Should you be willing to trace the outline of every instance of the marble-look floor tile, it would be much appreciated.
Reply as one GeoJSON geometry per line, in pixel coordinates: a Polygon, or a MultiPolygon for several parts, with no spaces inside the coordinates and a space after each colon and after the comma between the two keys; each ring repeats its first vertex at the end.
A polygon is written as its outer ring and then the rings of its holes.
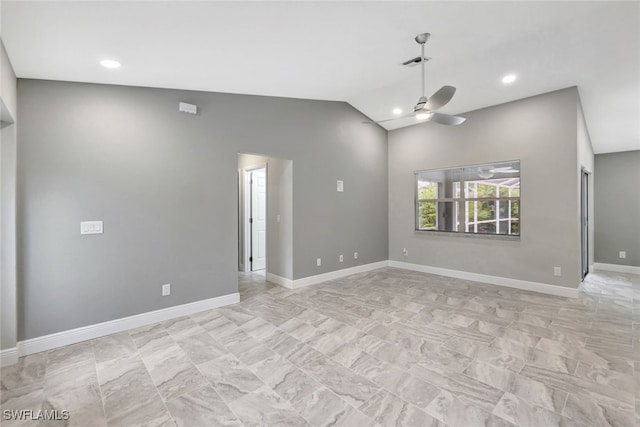
{"type": "Polygon", "coordinates": [[[552,387],[574,395],[587,396],[601,403],[614,407],[633,408],[633,394],[605,385],[598,384],[586,379],[576,377],[572,375],[551,371],[536,367],[530,366],[525,366],[520,374],[526,377],[536,380],[552,387]]]}
{"type": "Polygon", "coordinates": [[[400,375],[387,382],[388,383],[385,388],[401,398],[421,408],[425,408],[440,392],[438,388],[431,384],[421,379],[415,377],[408,373],[405,372],[400,375]]]}
{"type": "Polygon", "coordinates": [[[149,426],[158,427],[172,427],[176,426],[162,401],[158,398],[144,401],[140,404],[126,410],[117,412],[117,415],[110,416],[107,412],[107,421],[109,427],[145,427],[149,426]]]}
{"type": "MultiPolygon", "coordinates": [[[[104,411],[99,385],[95,383],[85,386],[61,391],[57,394],[51,395],[46,398],[41,406],[43,410],[56,411],[60,412],[69,411],[69,421],[64,425],[82,427],[89,426],[106,426],[107,422],[104,411]]],[[[60,425],[60,421],[52,420],[41,425],[52,426],[60,425]]]]}
{"type": "Polygon", "coordinates": [[[529,360],[534,351],[534,348],[508,338],[501,337],[497,337],[491,342],[490,347],[512,355],[523,360],[529,360]]]}
{"type": "Polygon", "coordinates": [[[87,360],[52,371],[47,371],[45,378],[43,390],[45,397],[55,394],[59,392],[98,383],[96,368],[96,364],[91,360],[87,360]]]}
{"type": "Polygon", "coordinates": [[[561,413],[564,407],[568,394],[567,392],[553,388],[541,382],[519,375],[517,375],[510,392],[525,401],[533,405],[543,407],[557,413],[561,413]]]}
{"type": "Polygon", "coordinates": [[[346,343],[341,346],[333,351],[328,353],[328,356],[333,360],[348,368],[349,368],[360,359],[364,357],[368,356],[365,352],[360,349],[353,344],[349,343],[346,343]]]}
{"type": "Polygon", "coordinates": [[[547,409],[531,405],[514,395],[506,392],[493,410],[493,414],[512,423],[520,427],[579,427],[579,424],[547,409]]]}
{"type": "Polygon", "coordinates": [[[427,382],[457,397],[478,407],[483,408],[489,413],[500,399],[504,392],[492,386],[462,374],[443,375],[426,369],[411,369],[413,374],[427,382]]]}
{"type": "Polygon", "coordinates": [[[97,366],[98,379],[103,400],[106,419],[117,418],[122,414],[133,410],[145,402],[160,398],[149,374],[138,354],[111,360],[97,366]]]}
{"type": "Polygon", "coordinates": [[[154,383],[158,391],[164,400],[169,400],[209,384],[206,379],[190,361],[182,361],[168,360],[156,365],[147,367],[154,383]]]}
{"type": "Polygon", "coordinates": [[[203,332],[199,334],[190,335],[184,338],[178,339],[176,342],[194,364],[199,364],[224,355],[230,352],[221,344],[217,341],[207,332],[203,332]]]}
{"type": "Polygon", "coordinates": [[[43,382],[46,370],[46,362],[47,352],[42,352],[18,358],[17,364],[0,368],[0,392],[26,386],[31,384],[43,382]]]}
{"type": "Polygon", "coordinates": [[[82,362],[95,363],[95,359],[91,342],[86,341],[79,343],[48,351],[47,354],[47,359],[46,370],[48,374],[59,369],[65,369],[69,367],[82,362]]]}
{"type": "Polygon", "coordinates": [[[211,386],[207,386],[193,390],[176,398],[167,401],[166,405],[173,419],[178,427],[207,426],[217,426],[242,427],[242,424],[237,417],[228,407],[211,386]]]}
{"type": "Polygon", "coordinates": [[[198,369],[213,386],[217,393],[228,403],[232,402],[245,395],[256,390],[264,385],[260,379],[235,357],[231,355],[226,355],[219,358],[197,365],[198,369]]]}
{"type": "Polygon", "coordinates": [[[340,426],[351,427],[367,427],[375,425],[374,421],[361,412],[349,405],[329,390],[325,388],[322,388],[309,395],[301,397],[292,402],[293,407],[312,425],[318,427],[340,426]]]}
{"type": "Polygon", "coordinates": [[[463,372],[465,375],[503,391],[509,391],[513,385],[516,375],[514,372],[507,369],[494,366],[474,359],[469,366],[463,372]]]}
{"type": "Polygon", "coordinates": [[[460,399],[455,395],[447,391],[442,391],[429,405],[426,409],[426,412],[433,417],[452,427],[484,427],[488,426],[513,427],[513,424],[493,414],[485,409],[477,407],[466,401],[460,399]]]}
{"type": "Polygon", "coordinates": [[[530,356],[530,358],[526,363],[532,366],[536,366],[545,369],[562,373],[573,374],[577,367],[579,362],[576,360],[555,354],[540,350],[534,349],[530,356]]]}
{"type": "Polygon", "coordinates": [[[379,388],[374,384],[365,378],[356,374],[352,371],[343,367],[337,363],[326,359],[314,360],[302,366],[303,371],[310,375],[320,383],[328,388],[348,403],[354,406],[359,406],[370,398],[379,388]]]}
{"type": "Polygon", "coordinates": [[[12,411],[13,410],[40,410],[44,399],[42,387],[38,384],[30,384],[20,388],[16,388],[9,390],[2,391],[0,394],[0,409],[12,411]]]}
{"type": "Polygon", "coordinates": [[[162,322],[162,325],[165,329],[173,338],[178,339],[186,337],[190,335],[196,335],[203,332],[203,327],[201,326],[188,316],[185,316],[173,319],[162,322]]]}
{"type": "Polygon", "coordinates": [[[230,403],[230,408],[240,419],[246,427],[257,426],[287,426],[296,427],[309,426],[309,423],[302,417],[281,397],[268,387],[262,387],[230,403]]]}
{"type": "Polygon", "coordinates": [[[520,371],[525,364],[524,360],[491,347],[480,346],[475,353],[475,359],[496,367],[508,369],[516,373],[520,371]]]}
{"type": "Polygon", "coordinates": [[[584,395],[578,396],[570,394],[568,398],[564,409],[563,414],[572,419],[582,426],[587,425],[613,427],[633,427],[635,423],[633,410],[629,409],[625,410],[604,405],[584,395]]]}
{"type": "Polygon", "coordinates": [[[424,351],[417,362],[418,365],[431,370],[443,373],[458,373],[463,371],[472,363],[472,359],[469,357],[443,346],[439,346],[434,349],[424,351]]]}
{"type": "Polygon", "coordinates": [[[91,341],[96,362],[101,363],[113,359],[129,355],[136,352],[137,348],[132,338],[128,332],[121,332],[118,333],[95,339],[91,341]]]}
{"type": "Polygon", "coordinates": [[[577,367],[575,374],[577,377],[586,379],[598,384],[602,384],[626,392],[633,394],[636,387],[636,382],[633,376],[620,373],[615,371],[611,371],[604,368],[596,368],[583,363],[580,363],[577,367]]]}
{"type": "Polygon", "coordinates": [[[363,404],[359,409],[367,415],[383,426],[412,427],[439,427],[444,425],[443,423],[415,406],[382,389],[368,401],[363,404]]]}

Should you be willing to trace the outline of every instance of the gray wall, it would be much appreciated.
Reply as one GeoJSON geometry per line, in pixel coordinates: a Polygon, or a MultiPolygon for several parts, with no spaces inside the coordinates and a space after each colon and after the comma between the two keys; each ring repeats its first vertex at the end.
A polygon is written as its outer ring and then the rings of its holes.
{"type": "Polygon", "coordinates": [[[25,339],[157,309],[237,292],[237,152],[257,153],[293,160],[293,279],[304,277],[350,266],[338,263],[338,254],[359,251],[358,265],[387,260],[387,133],[379,127],[362,125],[363,115],[345,103],[33,80],[18,80],[19,143],[18,152],[19,263],[20,284],[19,339],[25,339]],[[104,220],[104,235],[80,236],[79,221],[104,220]],[[178,101],[195,102],[201,111],[195,116],[177,113],[178,101]],[[172,283],[172,296],[160,297],[161,284],[172,283]],[[336,179],[345,180],[345,193],[335,192],[336,179]],[[316,267],[315,258],[323,257],[322,267],[316,267]]]}
{"type": "Polygon", "coordinates": [[[292,279],[293,275],[293,202],[292,198],[293,176],[293,162],[289,160],[241,153],[238,157],[238,165],[240,173],[239,194],[239,260],[243,272],[245,267],[244,258],[245,223],[244,219],[245,199],[245,189],[243,176],[245,169],[262,164],[267,164],[267,205],[266,209],[267,225],[267,238],[266,242],[267,262],[266,268],[267,272],[285,278],[292,279]],[[279,214],[280,221],[276,220],[279,214]]]}
{"type": "Polygon", "coordinates": [[[595,183],[595,262],[602,263],[626,265],[640,267],[640,197],[640,150],[626,152],[599,154],[595,155],[595,169],[597,176],[595,183]],[[619,259],[619,251],[627,251],[626,259],[619,259]]]}
{"type": "Polygon", "coordinates": [[[459,127],[448,127],[427,123],[389,132],[389,259],[424,265],[576,288],[580,282],[579,255],[579,226],[576,171],[577,160],[577,111],[578,95],[576,87],[463,114],[468,120],[459,127]],[[446,235],[414,231],[414,171],[503,161],[521,159],[522,198],[521,205],[521,239],[516,241],[446,235]],[[562,267],[563,277],[553,277],[553,266],[562,267]],[[402,248],[407,248],[410,254],[406,257],[402,256],[402,248]]]}
{"type": "Polygon", "coordinates": [[[0,107],[1,111],[0,138],[0,349],[15,348],[17,340],[16,252],[16,172],[17,114],[16,93],[17,83],[15,74],[4,47],[0,39],[0,107]]]}

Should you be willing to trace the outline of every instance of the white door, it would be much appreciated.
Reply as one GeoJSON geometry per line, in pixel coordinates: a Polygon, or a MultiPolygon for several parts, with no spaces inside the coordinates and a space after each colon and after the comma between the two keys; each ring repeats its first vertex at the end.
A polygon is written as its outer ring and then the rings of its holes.
{"type": "Polygon", "coordinates": [[[251,215],[250,219],[251,235],[251,252],[250,256],[251,266],[251,271],[263,270],[266,266],[266,169],[262,168],[251,171],[250,181],[251,195],[251,215]]]}

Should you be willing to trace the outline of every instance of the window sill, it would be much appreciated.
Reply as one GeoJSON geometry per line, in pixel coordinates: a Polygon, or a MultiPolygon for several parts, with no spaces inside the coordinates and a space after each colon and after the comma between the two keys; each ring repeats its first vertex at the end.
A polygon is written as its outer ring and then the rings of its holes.
{"type": "Polygon", "coordinates": [[[464,238],[483,239],[494,240],[517,241],[521,240],[521,235],[511,235],[489,234],[482,234],[468,233],[447,231],[433,230],[423,230],[415,229],[414,231],[419,234],[428,235],[428,234],[444,236],[452,236],[464,238]]]}

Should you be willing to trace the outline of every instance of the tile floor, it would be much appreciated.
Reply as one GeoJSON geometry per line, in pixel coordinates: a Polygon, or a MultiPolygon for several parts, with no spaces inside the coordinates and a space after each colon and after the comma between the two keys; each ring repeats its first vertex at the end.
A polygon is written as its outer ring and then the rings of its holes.
{"type": "Polygon", "coordinates": [[[264,282],[261,276],[241,275],[241,303],[21,358],[18,365],[1,369],[1,409],[67,409],[71,420],[38,424],[3,421],[1,425],[146,426],[422,426],[627,426],[640,425],[640,276],[600,272],[589,275],[579,299],[567,299],[396,269],[386,268],[293,291],[264,282]]]}

